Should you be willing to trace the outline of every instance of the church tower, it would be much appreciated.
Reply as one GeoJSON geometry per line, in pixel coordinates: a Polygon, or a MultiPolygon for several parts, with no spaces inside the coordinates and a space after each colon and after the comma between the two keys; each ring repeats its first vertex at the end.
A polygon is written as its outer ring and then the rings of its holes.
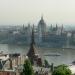
{"type": "Polygon", "coordinates": [[[42,60],[38,53],[37,52],[37,51],[35,47],[34,34],[34,26],[33,24],[32,32],[31,41],[30,48],[27,54],[28,57],[32,65],[42,66],[42,60]]]}
{"type": "Polygon", "coordinates": [[[30,48],[27,54],[27,55],[31,62],[31,64],[34,64],[34,61],[37,60],[37,56],[35,47],[34,34],[34,24],[32,30],[31,41],[30,48]]]}

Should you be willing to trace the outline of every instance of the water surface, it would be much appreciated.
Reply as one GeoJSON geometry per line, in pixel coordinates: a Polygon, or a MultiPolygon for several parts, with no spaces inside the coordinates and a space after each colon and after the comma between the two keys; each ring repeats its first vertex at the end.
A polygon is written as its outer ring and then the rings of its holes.
{"type": "MultiPolygon", "coordinates": [[[[35,47],[35,48],[42,58],[43,57],[45,60],[46,58],[49,62],[50,63],[54,63],[55,65],[64,64],[71,64],[73,60],[74,62],[75,58],[75,49],[69,49],[65,48],[67,49],[57,48],[41,48],[35,47]],[[46,54],[54,54],[52,53],[56,54],[60,54],[60,56],[43,56],[46,54]]],[[[0,51],[3,51],[5,53],[18,53],[25,54],[26,55],[29,49],[29,46],[21,45],[12,45],[4,44],[0,44],[0,51]]]]}

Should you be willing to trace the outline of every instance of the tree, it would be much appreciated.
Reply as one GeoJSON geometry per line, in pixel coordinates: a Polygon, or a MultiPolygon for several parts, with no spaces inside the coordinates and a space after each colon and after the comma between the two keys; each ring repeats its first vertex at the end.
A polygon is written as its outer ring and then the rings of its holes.
{"type": "Polygon", "coordinates": [[[46,59],[44,60],[45,66],[46,67],[48,67],[46,68],[50,67],[50,65],[46,59]]]}
{"type": "Polygon", "coordinates": [[[29,59],[26,59],[23,66],[23,73],[22,71],[21,75],[34,75],[33,69],[29,59]]]}
{"type": "Polygon", "coordinates": [[[70,69],[67,69],[69,68],[65,65],[61,65],[57,67],[54,71],[52,75],[71,75],[71,73],[70,69]]]}

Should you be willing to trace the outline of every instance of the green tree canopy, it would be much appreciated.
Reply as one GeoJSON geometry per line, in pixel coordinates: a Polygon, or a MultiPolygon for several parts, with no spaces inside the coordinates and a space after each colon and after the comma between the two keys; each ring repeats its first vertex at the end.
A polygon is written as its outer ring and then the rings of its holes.
{"type": "Polygon", "coordinates": [[[23,66],[23,73],[22,71],[21,75],[34,75],[33,69],[29,59],[26,59],[23,66]]]}
{"type": "Polygon", "coordinates": [[[50,67],[50,65],[46,59],[44,60],[45,66],[46,67],[50,67]]]}
{"type": "Polygon", "coordinates": [[[52,75],[71,75],[71,73],[70,69],[67,69],[69,68],[65,65],[61,65],[57,67],[54,71],[52,75]]]}

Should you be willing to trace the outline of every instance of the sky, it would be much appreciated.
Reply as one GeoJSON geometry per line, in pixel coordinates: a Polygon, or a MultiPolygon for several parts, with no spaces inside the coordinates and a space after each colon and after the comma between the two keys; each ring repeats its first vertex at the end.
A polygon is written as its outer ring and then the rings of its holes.
{"type": "Polygon", "coordinates": [[[19,24],[32,23],[37,24],[40,19],[42,14],[46,23],[51,23],[66,24],[75,24],[75,0],[0,0],[0,25],[10,25],[14,24],[18,25],[19,24]]]}

